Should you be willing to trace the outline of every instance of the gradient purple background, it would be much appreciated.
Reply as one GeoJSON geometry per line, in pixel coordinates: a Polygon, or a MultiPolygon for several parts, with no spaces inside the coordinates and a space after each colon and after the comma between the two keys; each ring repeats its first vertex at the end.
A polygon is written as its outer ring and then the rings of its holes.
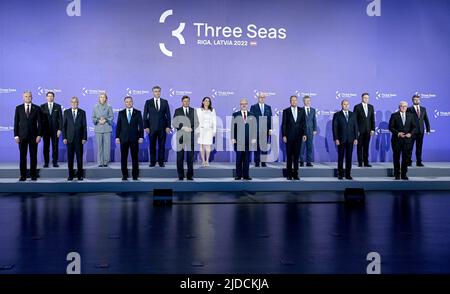
{"type": "MultiPolygon", "coordinates": [[[[80,107],[86,110],[89,118],[98,95],[83,95],[83,88],[106,90],[113,109],[121,109],[128,89],[151,91],[151,87],[157,84],[163,88],[162,96],[169,100],[172,111],[181,104],[176,91],[190,91],[192,106],[198,107],[202,98],[213,94],[213,90],[234,92],[228,96],[215,96],[212,103],[223,120],[239,105],[239,98],[248,97],[251,104],[256,103],[255,90],[274,93],[266,99],[276,113],[289,105],[289,96],[297,92],[314,92],[312,103],[320,112],[317,118],[320,131],[315,140],[315,161],[336,161],[337,154],[331,139],[329,112],[340,108],[336,92],[353,93],[356,97],[350,97],[351,107],[360,101],[360,93],[368,91],[377,112],[377,135],[372,140],[370,155],[372,161],[391,161],[390,136],[385,130],[390,113],[396,110],[399,100],[409,101],[414,92],[423,93],[422,105],[427,107],[433,132],[425,140],[424,161],[450,161],[449,111],[450,75],[450,1],[444,0],[425,1],[413,0],[381,1],[381,17],[369,17],[366,13],[367,0],[239,1],[212,0],[206,1],[131,1],[119,0],[107,1],[81,0],[81,17],[68,17],[66,11],[67,1],[48,0],[40,1],[0,1],[0,162],[18,162],[19,154],[12,132],[14,107],[22,102],[21,93],[26,89],[33,91],[34,103],[41,104],[46,100],[41,88],[62,90],[56,96],[56,101],[68,108],[71,95],[80,97],[80,107]],[[283,40],[257,40],[257,46],[240,47],[197,46],[194,22],[207,22],[211,25],[246,27],[250,22],[260,27],[286,27],[288,37],[283,40]],[[187,45],[181,45],[170,35],[180,22],[187,22],[183,33],[187,45]],[[164,56],[158,48],[161,41],[175,54],[172,58],[164,56]],[[175,11],[163,24],[159,24],[159,15],[168,8],[175,11]],[[396,96],[389,98],[376,96],[376,91],[396,96]],[[6,89],[16,89],[10,93],[6,89]]],[[[95,140],[90,139],[85,152],[86,160],[95,161],[95,140]]],[[[150,98],[150,94],[136,95],[135,107],[142,110],[146,99],[150,98]]],[[[224,161],[233,160],[228,151],[214,154],[216,160],[224,161]]],[[[145,143],[141,149],[140,160],[148,160],[145,143]]],[[[174,154],[171,150],[168,160],[173,161],[174,154]]],[[[118,149],[112,153],[117,162],[118,149]]],[[[39,160],[43,161],[40,143],[39,160]]],[[[60,159],[64,160],[65,152],[61,152],[60,159]]],[[[284,153],[280,152],[279,159],[283,159],[284,153]]]]}

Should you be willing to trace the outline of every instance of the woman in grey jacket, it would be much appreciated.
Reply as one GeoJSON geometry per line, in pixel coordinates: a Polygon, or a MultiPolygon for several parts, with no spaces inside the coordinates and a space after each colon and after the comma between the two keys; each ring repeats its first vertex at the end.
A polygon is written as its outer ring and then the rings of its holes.
{"type": "Polygon", "coordinates": [[[103,93],[98,96],[99,101],[94,107],[92,117],[93,123],[95,126],[94,130],[96,135],[97,147],[97,159],[99,167],[107,167],[110,159],[110,144],[112,129],[113,115],[113,111],[111,106],[107,102],[107,97],[106,93],[103,93]]]}

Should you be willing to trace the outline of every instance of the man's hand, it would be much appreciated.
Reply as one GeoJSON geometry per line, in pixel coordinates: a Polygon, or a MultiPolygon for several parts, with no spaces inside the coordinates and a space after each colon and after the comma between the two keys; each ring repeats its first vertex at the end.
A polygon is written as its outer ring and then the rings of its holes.
{"type": "Polygon", "coordinates": [[[287,143],[287,137],[285,136],[283,136],[283,142],[286,143],[287,143]]]}
{"type": "Polygon", "coordinates": [[[68,140],[66,139],[64,139],[63,142],[66,146],[68,142],[68,140]]]}
{"type": "Polygon", "coordinates": [[[18,136],[17,136],[14,138],[16,143],[19,144],[20,142],[20,140],[18,136]]]}
{"type": "Polygon", "coordinates": [[[87,141],[88,140],[82,140],[82,144],[85,144],[87,141]]]}
{"type": "Polygon", "coordinates": [[[251,142],[252,144],[256,144],[257,142],[257,140],[256,139],[252,139],[251,142]]]}
{"type": "Polygon", "coordinates": [[[232,144],[236,144],[238,142],[234,139],[231,140],[232,144]]]}
{"type": "Polygon", "coordinates": [[[335,144],[339,146],[340,144],[339,140],[335,140],[335,144]]]}
{"type": "Polygon", "coordinates": [[[150,129],[148,128],[146,128],[145,131],[148,135],[150,133],[150,129]]]}
{"type": "Polygon", "coordinates": [[[120,139],[118,138],[115,139],[116,144],[120,144],[120,139]]]}
{"type": "Polygon", "coordinates": [[[169,134],[171,129],[170,128],[166,128],[165,130],[167,134],[169,134]]]}
{"type": "Polygon", "coordinates": [[[268,132],[269,136],[272,135],[272,131],[271,128],[268,132]]]}
{"type": "Polygon", "coordinates": [[[182,130],[186,132],[192,132],[192,128],[188,127],[182,127],[182,130]]]}
{"type": "Polygon", "coordinates": [[[353,143],[355,145],[359,144],[358,143],[358,140],[355,139],[353,143]]]}
{"type": "Polygon", "coordinates": [[[307,141],[307,137],[305,134],[302,138],[303,142],[306,142],[307,141]]]}
{"type": "Polygon", "coordinates": [[[411,133],[408,133],[406,134],[405,135],[406,138],[411,138],[412,134],[411,136],[411,133]]]}
{"type": "Polygon", "coordinates": [[[375,132],[374,131],[370,131],[370,136],[373,136],[375,132]]]}
{"type": "Polygon", "coordinates": [[[317,133],[317,131],[313,131],[313,135],[316,135],[317,133]]]}
{"type": "Polygon", "coordinates": [[[58,130],[57,133],[57,138],[59,138],[61,134],[61,130],[58,130]]]}
{"type": "Polygon", "coordinates": [[[144,140],[143,138],[139,138],[138,141],[139,144],[141,144],[145,141],[144,140]]]}
{"type": "Polygon", "coordinates": [[[399,132],[398,135],[398,137],[404,138],[404,133],[403,132],[399,132]]]}
{"type": "Polygon", "coordinates": [[[37,136],[36,139],[36,143],[39,144],[41,140],[41,136],[37,136]]]}
{"type": "Polygon", "coordinates": [[[426,132],[427,135],[431,134],[429,133],[431,132],[426,132]]]}

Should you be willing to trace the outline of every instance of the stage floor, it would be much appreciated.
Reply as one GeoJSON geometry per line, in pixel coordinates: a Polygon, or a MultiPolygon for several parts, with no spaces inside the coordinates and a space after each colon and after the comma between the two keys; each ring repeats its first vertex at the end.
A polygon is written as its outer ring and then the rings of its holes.
{"type": "Polygon", "coordinates": [[[76,192],[150,192],[154,189],[172,189],[176,191],[194,192],[199,191],[248,191],[252,192],[269,191],[341,191],[347,188],[363,188],[367,190],[450,190],[450,163],[439,162],[427,163],[425,167],[410,167],[408,174],[410,181],[394,180],[392,176],[393,169],[391,163],[374,163],[371,168],[353,166],[352,173],[354,180],[339,180],[335,177],[336,173],[336,163],[317,163],[312,167],[301,167],[299,173],[301,181],[288,181],[283,176],[284,163],[268,163],[268,167],[255,167],[251,165],[250,176],[254,179],[250,181],[234,181],[234,163],[212,163],[208,168],[195,164],[194,181],[178,181],[175,164],[169,163],[164,168],[158,167],[151,168],[143,162],[140,166],[140,177],[138,181],[121,181],[120,163],[112,163],[106,168],[100,168],[95,164],[86,164],[84,172],[86,178],[81,182],[75,180],[71,182],[67,182],[67,167],[65,163],[60,164],[59,168],[39,168],[39,179],[35,182],[28,180],[24,182],[18,182],[19,172],[17,164],[0,164],[0,192],[14,193],[76,192]]]}

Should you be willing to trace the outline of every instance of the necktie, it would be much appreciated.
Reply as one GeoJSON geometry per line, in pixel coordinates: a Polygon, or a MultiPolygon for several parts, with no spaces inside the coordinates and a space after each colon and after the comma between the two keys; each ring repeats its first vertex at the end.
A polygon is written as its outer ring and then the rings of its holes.
{"type": "Polygon", "coordinates": [[[245,111],[244,110],[243,115],[244,121],[246,121],[247,116],[245,111]]]}
{"type": "Polygon", "coordinates": [[[187,108],[183,109],[185,110],[185,116],[188,116],[188,109],[187,108]]]}
{"type": "Polygon", "coordinates": [[[367,106],[368,105],[364,104],[364,111],[366,118],[368,115],[368,113],[367,106]]]}
{"type": "Polygon", "coordinates": [[[405,115],[402,111],[401,116],[402,120],[402,124],[405,125],[405,115]]]}
{"type": "Polygon", "coordinates": [[[73,110],[73,117],[74,123],[76,120],[76,112],[77,111],[73,110]]]}
{"type": "Polygon", "coordinates": [[[51,102],[49,105],[49,113],[52,114],[52,108],[53,106],[51,102]]]}
{"type": "Polygon", "coordinates": [[[297,119],[297,109],[296,108],[292,108],[293,112],[294,120],[296,123],[297,119]]]}
{"type": "Polygon", "coordinates": [[[310,107],[306,108],[306,115],[309,116],[309,108],[310,107]]]}
{"type": "Polygon", "coordinates": [[[27,107],[26,114],[28,118],[30,114],[30,106],[31,105],[27,104],[27,107]]]}
{"type": "Polygon", "coordinates": [[[417,106],[416,111],[419,118],[420,118],[420,106],[417,106]]]}
{"type": "Polygon", "coordinates": [[[264,115],[264,104],[260,104],[261,114],[263,117],[264,115]]]}
{"type": "Polygon", "coordinates": [[[344,112],[346,120],[348,123],[349,115],[348,117],[348,112],[344,112]]]}
{"type": "Polygon", "coordinates": [[[131,119],[131,109],[128,109],[128,116],[127,114],[128,123],[130,123],[131,119]]]}
{"type": "Polygon", "coordinates": [[[159,99],[156,99],[156,111],[160,112],[159,111],[159,107],[160,109],[159,104],[159,99]]]}

